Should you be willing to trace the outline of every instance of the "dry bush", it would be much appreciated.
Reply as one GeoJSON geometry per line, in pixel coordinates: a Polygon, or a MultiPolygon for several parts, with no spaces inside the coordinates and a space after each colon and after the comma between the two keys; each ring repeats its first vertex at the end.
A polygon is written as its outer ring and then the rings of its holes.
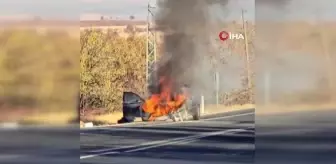
{"type": "MultiPolygon", "coordinates": [[[[114,112],[121,111],[122,106],[122,95],[123,91],[132,91],[144,96],[146,84],[145,86],[146,60],[146,36],[138,35],[133,35],[127,36],[117,32],[112,29],[107,32],[92,29],[81,31],[80,39],[81,41],[81,56],[80,60],[81,68],[81,94],[80,98],[81,104],[80,106],[83,120],[85,115],[100,115],[109,112],[114,112]]],[[[229,42],[228,47],[222,46],[223,49],[230,49],[231,51],[230,55],[244,55],[244,41],[237,41],[235,42],[229,42]]],[[[157,43],[157,51],[158,59],[163,53],[162,40],[158,38],[157,43]]],[[[234,31],[243,32],[239,24],[232,24],[234,25],[229,25],[227,29],[234,31]]],[[[248,34],[250,38],[254,36],[254,26],[249,24],[248,34]]],[[[157,36],[161,36],[163,34],[158,31],[157,36]]],[[[248,43],[252,46],[252,40],[248,43]]]]}
{"type": "Polygon", "coordinates": [[[111,112],[120,111],[122,106],[122,95],[123,91],[132,91],[142,95],[144,92],[145,87],[146,45],[146,38],[141,36],[135,36],[125,37],[119,36],[115,33],[107,33],[97,30],[86,30],[81,32],[80,41],[81,39],[81,55],[80,59],[81,71],[80,76],[81,80],[80,85],[81,95],[80,97],[82,113],[83,115],[88,110],[93,110],[98,108],[102,108],[107,112],[111,112]]]}
{"type": "Polygon", "coordinates": [[[79,43],[78,39],[69,35],[66,30],[47,30],[43,33],[33,29],[16,29],[1,29],[0,34],[0,110],[9,112],[8,114],[18,111],[18,115],[24,116],[20,111],[41,113],[57,111],[58,112],[70,112],[74,113],[74,96],[78,90],[78,69],[79,43]]]}

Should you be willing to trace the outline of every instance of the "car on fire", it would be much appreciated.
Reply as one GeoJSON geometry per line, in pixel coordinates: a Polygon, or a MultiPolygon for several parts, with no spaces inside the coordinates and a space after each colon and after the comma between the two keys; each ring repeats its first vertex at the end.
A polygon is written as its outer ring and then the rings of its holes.
{"type": "Polygon", "coordinates": [[[123,92],[123,116],[118,122],[119,124],[123,123],[127,123],[134,122],[137,117],[140,117],[144,122],[154,121],[158,118],[167,117],[175,121],[181,121],[191,119],[196,120],[200,120],[200,100],[196,97],[188,96],[181,98],[180,94],[180,102],[176,101],[176,98],[179,98],[179,96],[168,96],[173,100],[169,100],[165,102],[160,102],[159,101],[155,94],[150,96],[148,99],[144,99],[137,94],[132,92],[123,92]],[[168,103],[175,103],[173,105],[168,103]],[[157,104],[152,102],[158,102],[157,104]]]}

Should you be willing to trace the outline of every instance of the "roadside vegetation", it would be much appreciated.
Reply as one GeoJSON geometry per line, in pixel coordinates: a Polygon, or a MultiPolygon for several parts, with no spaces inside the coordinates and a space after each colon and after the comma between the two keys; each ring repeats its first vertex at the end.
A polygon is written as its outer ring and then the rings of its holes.
{"type": "Polygon", "coordinates": [[[97,30],[86,30],[81,32],[80,40],[81,44],[81,48],[80,67],[81,71],[80,76],[81,81],[80,84],[80,99],[81,115],[93,115],[110,113],[115,112],[120,112],[122,107],[122,95],[123,91],[131,91],[143,95],[145,90],[146,52],[146,37],[142,36],[136,36],[122,37],[112,31],[107,33],[97,30]]]}
{"type": "MultiPolygon", "coordinates": [[[[0,29],[0,110],[4,113],[0,114],[0,121],[7,120],[18,120],[31,123],[38,122],[66,122],[76,116],[77,112],[75,109],[79,91],[80,112],[82,121],[99,119],[108,122],[118,119],[121,113],[122,91],[131,91],[143,96],[145,95],[146,45],[146,36],[136,35],[133,31],[129,32],[127,37],[112,30],[105,32],[97,30],[85,30],[80,32],[80,36],[76,35],[70,35],[68,30],[43,30],[17,29],[0,29]]],[[[283,35],[278,36],[279,51],[298,51],[306,53],[312,53],[323,56],[321,52],[321,45],[316,43],[319,37],[317,28],[303,23],[283,25],[282,30],[276,30],[283,35]],[[296,32],[303,26],[305,30],[300,33],[296,32]]],[[[289,96],[279,95],[282,103],[297,103],[314,100],[325,101],[330,91],[323,82],[310,91],[299,93],[294,93],[289,96]]],[[[245,104],[250,99],[247,94],[251,90],[244,89],[220,94],[221,102],[225,105],[245,104]]],[[[244,56],[244,42],[229,42],[225,45],[218,47],[226,51],[226,55],[239,55],[244,56]]],[[[255,47],[253,38],[255,34],[254,25],[248,25],[249,43],[252,68],[255,68],[255,47]]],[[[330,37],[325,40],[331,46],[335,41],[334,23],[324,28],[330,37]]],[[[240,23],[232,23],[227,26],[228,31],[243,32],[240,23]]],[[[242,87],[246,86],[246,76],[242,74],[242,87]]],[[[335,47],[328,46],[331,56],[335,51],[335,47]]],[[[160,54],[160,48],[157,52],[160,54]]]]}
{"type": "Polygon", "coordinates": [[[0,108],[1,111],[0,121],[15,120],[32,123],[37,122],[43,123],[52,122],[65,122],[73,118],[76,114],[74,110],[76,97],[78,91],[79,71],[79,43],[78,38],[70,36],[65,30],[50,30],[42,31],[30,29],[12,29],[1,29],[0,34],[0,108]]]}

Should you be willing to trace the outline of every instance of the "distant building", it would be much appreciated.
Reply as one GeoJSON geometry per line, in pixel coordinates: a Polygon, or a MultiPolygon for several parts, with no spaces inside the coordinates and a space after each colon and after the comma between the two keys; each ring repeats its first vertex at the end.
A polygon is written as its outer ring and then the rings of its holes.
{"type": "MultiPolygon", "coordinates": [[[[35,19],[20,21],[14,20],[10,20],[0,21],[0,28],[16,27],[21,28],[29,28],[36,29],[39,31],[44,31],[48,29],[62,29],[64,28],[71,29],[71,33],[75,31],[79,28],[79,32],[85,30],[96,29],[101,30],[104,32],[113,31],[117,33],[121,36],[128,36],[132,33],[136,35],[147,35],[147,21],[141,20],[125,20],[105,19],[103,20],[95,19],[99,17],[97,16],[92,18],[91,16],[92,20],[88,19],[78,21],[70,20],[56,20],[36,19],[39,17],[35,17],[35,19]]],[[[160,32],[157,32],[158,38],[161,38],[160,32]]]]}
{"type": "Polygon", "coordinates": [[[111,30],[118,33],[121,36],[127,36],[131,33],[134,32],[135,35],[147,35],[147,21],[137,20],[94,20],[96,21],[91,20],[87,21],[88,20],[83,20],[81,21],[80,22],[80,31],[84,30],[97,29],[107,32],[111,30]]]}
{"type": "Polygon", "coordinates": [[[80,21],[80,28],[81,30],[88,29],[99,29],[103,30],[112,29],[121,29],[123,30],[127,28],[128,27],[135,27],[133,28],[140,30],[137,32],[145,32],[147,27],[147,23],[146,21],[128,20],[94,20],[86,21],[88,20],[84,20],[80,21]]]}

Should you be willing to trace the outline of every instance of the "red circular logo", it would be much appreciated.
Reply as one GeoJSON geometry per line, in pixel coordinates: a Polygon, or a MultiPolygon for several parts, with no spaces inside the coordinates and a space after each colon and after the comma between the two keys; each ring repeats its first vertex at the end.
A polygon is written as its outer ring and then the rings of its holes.
{"type": "Polygon", "coordinates": [[[229,37],[229,33],[225,31],[221,31],[219,34],[219,39],[222,41],[224,41],[228,39],[229,37]]]}

